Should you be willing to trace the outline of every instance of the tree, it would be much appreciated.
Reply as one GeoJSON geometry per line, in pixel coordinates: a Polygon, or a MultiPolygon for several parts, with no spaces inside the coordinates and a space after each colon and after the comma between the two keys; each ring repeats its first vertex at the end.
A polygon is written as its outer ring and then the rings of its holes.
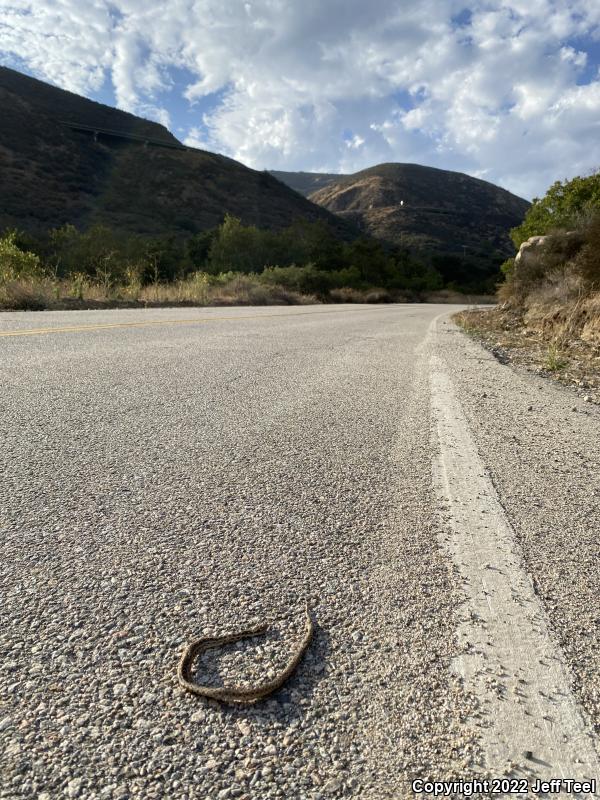
{"type": "Polygon", "coordinates": [[[441,275],[435,268],[419,261],[407,254],[404,258],[396,262],[396,270],[394,278],[389,284],[395,288],[400,288],[409,289],[415,291],[433,291],[442,288],[443,282],[441,275]]]}
{"type": "Polygon", "coordinates": [[[186,247],[187,254],[191,262],[197,270],[204,266],[208,259],[211,247],[218,234],[218,228],[211,228],[211,229],[197,233],[192,236],[187,240],[186,247]]]}
{"type": "Polygon", "coordinates": [[[380,243],[372,239],[361,238],[353,242],[348,248],[348,259],[350,266],[359,270],[362,281],[367,284],[378,286],[386,286],[394,271],[394,261],[384,250],[380,243]]]}
{"type": "Polygon", "coordinates": [[[209,250],[207,267],[209,272],[218,273],[229,271],[235,271],[247,273],[260,272],[265,264],[261,233],[255,226],[243,226],[240,219],[227,214],[225,220],[219,228],[209,250]]]}
{"type": "Polygon", "coordinates": [[[144,243],[144,259],[146,266],[144,277],[145,282],[157,283],[159,281],[172,281],[178,277],[182,277],[194,268],[187,256],[183,242],[174,235],[166,235],[149,240],[144,243]]]}

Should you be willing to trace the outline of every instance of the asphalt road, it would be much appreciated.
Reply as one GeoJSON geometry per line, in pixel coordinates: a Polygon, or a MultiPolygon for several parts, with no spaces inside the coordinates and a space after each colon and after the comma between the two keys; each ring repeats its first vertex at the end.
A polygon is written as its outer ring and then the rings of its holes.
{"type": "MultiPolygon", "coordinates": [[[[400,798],[417,796],[412,781],[513,778],[516,797],[537,779],[600,779],[599,579],[600,413],[566,389],[499,363],[448,322],[453,307],[401,305],[0,314],[0,556],[0,732],[1,798],[60,798],[400,798]],[[245,684],[272,678],[302,636],[304,599],[308,600],[316,627],[313,642],[295,674],[280,692],[253,707],[228,707],[187,694],[176,683],[176,666],[183,647],[198,636],[231,632],[271,619],[268,636],[206,653],[198,666],[202,682],[245,684]]],[[[449,796],[466,797],[465,787],[453,786],[449,796]]],[[[596,796],[584,788],[570,796],[596,796]]],[[[473,796],[495,796],[485,787],[473,796]]]]}

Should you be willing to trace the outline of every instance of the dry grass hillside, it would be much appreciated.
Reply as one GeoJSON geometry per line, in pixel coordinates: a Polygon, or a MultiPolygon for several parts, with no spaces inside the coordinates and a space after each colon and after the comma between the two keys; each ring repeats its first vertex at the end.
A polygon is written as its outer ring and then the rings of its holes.
{"type": "Polygon", "coordinates": [[[332,212],[355,223],[364,231],[380,239],[422,250],[477,254],[488,254],[494,251],[507,256],[514,252],[508,234],[509,229],[520,224],[529,206],[528,202],[490,183],[459,173],[411,164],[383,164],[340,179],[311,194],[310,199],[332,212]]]}
{"type": "Polygon", "coordinates": [[[468,331],[486,343],[501,360],[522,364],[565,383],[577,385],[581,395],[591,402],[600,402],[600,212],[582,219],[576,229],[568,231],[557,230],[545,236],[532,237],[522,244],[517,260],[507,263],[507,281],[498,288],[499,304],[494,310],[464,312],[456,320],[468,331]]]}
{"type": "Polygon", "coordinates": [[[291,224],[295,219],[322,220],[348,239],[356,235],[336,217],[305,199],[266,172],[257,172],[221,155],[183,147],[169,131],[160,125],[85,99],[1,66],[0,71],[0,102],[4,111],[0,119],[0,229],[10,227],[35,232],[71,223],[82,229],[100,222],[117,230],[154,235],[168,234],[185,235],[218,226],[227,212],[250,224],[277,229],[291,224]],[[104,134],[104,129],[123,135],[104,134]],[[100,131],[95,141],[94,130],[100,131]]]}
{"type": "Polygon", "coordinates": [[[270,174],[293,189],[297,192],[307,197],[318,190],[336,183],[349,176],[337,173],[330,173],[294,172],[270,170],[270,174]]]}

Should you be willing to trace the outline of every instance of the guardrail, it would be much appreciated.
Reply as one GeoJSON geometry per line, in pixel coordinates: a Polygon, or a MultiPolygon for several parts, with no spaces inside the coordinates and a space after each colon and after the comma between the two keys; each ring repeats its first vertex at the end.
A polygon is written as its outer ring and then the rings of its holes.
{"type": "Polygon", "coordinates": [[[94,141],[97,141],[99,135],[139,142],[145,146],[149,145],[184,151],[189,149],[182,144],[152,138],[137,134],[94,126],[87,125],[69,121],[61,120],[61,124],[77,132],[89,133],[93,135],[94,141]]]}

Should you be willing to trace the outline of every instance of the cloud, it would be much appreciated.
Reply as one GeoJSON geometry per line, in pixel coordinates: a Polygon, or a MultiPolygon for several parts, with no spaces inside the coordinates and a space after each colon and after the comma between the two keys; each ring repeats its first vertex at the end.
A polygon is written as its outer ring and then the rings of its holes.
{"type": "Polygon", "coordinates": [[[413,161],[478,174],[527,196],[542,193],[551,181],[600,166],[598,54],[600,37],[600,4],[595,0],[400,0],[327,0],[227,0],[167,0],[161,6],[133,0],[0,0],[0,48],[5,61],[23,64],[35,74],[66,88],[92,97],[109,79],[119,106],[186,131],[185,141],[230,155],[256,168],[352,171],[383,161],[413,161]],[[175,85],[170,76],[175,69],[190,77],[184,86],[175,85]]]}

